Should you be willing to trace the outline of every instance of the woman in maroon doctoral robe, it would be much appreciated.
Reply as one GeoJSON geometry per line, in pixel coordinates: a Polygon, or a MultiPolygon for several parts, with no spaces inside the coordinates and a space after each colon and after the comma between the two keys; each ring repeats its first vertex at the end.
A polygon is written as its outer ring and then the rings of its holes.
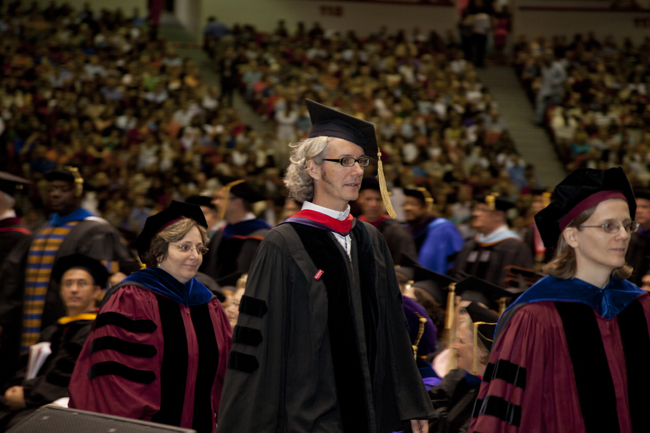
{"type": "Polygon", "coordinates": [[[195,278],[208,242],[207,225],[199,206],[174,201],[169,208],[147,220],[145,227],[137,242],[138,251],[148,267],[133,274],[113,290],[101,308],[92,331],[81,353],[70,383],[70,407],[189,428],[208,433],[215,431],[216,419],[231,341],[231,328],[221,304],[208,289],[195,278]]]}
{"type": "Polygon", "coordinates": [[[629,432],[650,432],[650,418],[646,415],[650,402],[650,376],[647,372],[647,363],[650,356],[649,320],[650,316],[650,296],[625,279],[632,273],[624,261],[631,234],[639,227],[634,221],[636,202],[629,183],[621,167],[605,170],[577,169],[555,188],[552,203],[536,215],[535,219],[546,248],[556,247],[555,257],[545,268],[547,275],[517,299],[500,318],[493,348],[474,410],[470,432],[552,432],[556,433],[629,432]]]}

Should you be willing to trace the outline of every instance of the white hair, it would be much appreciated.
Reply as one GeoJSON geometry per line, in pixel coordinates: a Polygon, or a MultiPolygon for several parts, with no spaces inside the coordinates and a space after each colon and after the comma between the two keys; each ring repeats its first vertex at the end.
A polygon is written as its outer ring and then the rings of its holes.
{"type": "Polygon", "coordinates": [[[314,181],[307,171],[307,165],[308,161],[313,160],[315,164],[321,166],[323,165],[326,152],[330,137],[321,136],[319,137],[308,138],[289,144],[292,149],[290,157],[291,162],[284,177],[284,182],[288,191],[289,197],[296,201],[300,202],[311,201],[314,195],[314,181]]]}

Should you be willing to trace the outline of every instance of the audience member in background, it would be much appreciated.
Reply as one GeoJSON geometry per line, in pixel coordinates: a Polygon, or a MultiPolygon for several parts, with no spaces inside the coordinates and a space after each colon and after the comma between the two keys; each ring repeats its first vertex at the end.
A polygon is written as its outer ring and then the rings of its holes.
{"type": "Polygon", "coordinates": [[[433,199],[427,189],[420,188],[405,188],[404,193],[406,197],[403,206],[407,222],[406,227],[410,232],[418,252],[418,262],[423,266],[438,273],[447,274],[453,265],[456,255],[461,249],[465,243],[460,233],[454,224],[448,220],[433,214],[433,199]]]}
{"type": "Polygon", "coordinates": [[[209,237],[212,238],[218,227],[219,221],[218,213],[213,203],[213,198],[209,196],[201,195],[195,195],[186,199],[185,202],[187,203],[199,205],[205,217],[209,233],[209,237]]]}
{"type": "Polygon", "coordinates": [[[642,279],[650,269],[650,190],[635,189],[634,193],[636,201],[636,213],[635,220],[639,223],[639,227],[636,233],[632,233],[626,256],[626,261],[632,268],[632,274],[629,280],[638,286],[642,286],[642,279]]]}
{"type": "Polygon", "coordinates": [[[255,190],[243,179],[236,180],[232,178],[222,177],[224,186],[216,192],[212,203],[216,208],[219,215],[219,220],[224,220],[227,224],[216,232],[210,241],[209,251],[204,258],[200,271],[217,280],[235,273],[248,273],[253,258],[262,240],[271,227],[263,220],[256,217],[252,212],[253,204],[265,198],[255,190]]]}
{"type": "Polygon", "coordinates": [[[19,353],[26,353],[30,346],[35,343],[41,330],[56,323],[59,318],[65,315],[65,309],[59,294],[58,282],[50,279],[53,263],[60,257],[78,253],[104,262],[112,274],[118,270],[118,260],[129,260],[128,249],[121,243],[118,231],[105,220],[94,215],[80,207],[83,191],[83,181],[75,167],[47,172],[48,206],[52,213],[47,223],[31,237],[18,244],[6,259],[0,272],[0,325],[2,329],[0,349],[0,377],[3,382],[14,373],[16,360],[19,353]]]}
{"type": "Polygon", "coordinates": [[[456,337],[453,343],[453,351],[457,359],[457,368],[449,372],[443,379],[441,384],[433,388],[428,392],[436,411],[437,419],[431,422],[429,431],[436,433],[467,433],[472,418],[472,414],[482,378],[485,373],[493,341],[492,337],[496,328],[498,317],[495,313],[471,301],[465,308],[468,314],[459,321],[456,337]]]}
{"type": "Polygon", "coordinates": [[[30,181],[6,172],[0,172],[0,269],[8,254],[12,251],[13,247],[22,239],[32,234],[19,218],[18,218],[14,209],[16,200],[15,196],[18,190],[31,183],[30,181]]]}
{"type": "Polygon", "coordinates": [[[393,262],[398,264],[402,262],[402,256],[406,255],[416,262],[417,254],[415,244],[409,232],[397,221],[389,217],[384,210],[383,202],[380,191],[379,183],[376,178],[370,177],[364,177],[360,189],[358,198],[356,202],[359,206],[361,210],[361,214],[358,219],[369,223],[379,230],[385,239],[392,256],[393,262]]]}
{"type": "Polygon", "coordinates": [[[236,326],[239,315],[239,309],[241,302],[242,296],[244,295],[247,278],[247,273],[238,278],[235,288],[236,290],[233,294],[228,297],[227,304],[225,308],[228,318],[230,324],[233,329],[236,326]]]}
{"type": "Polygon", "coordinates": [[[58,259],[52,271],[52,279],[56,280],[60,287],[60,295],[66,310],[66,316],[59,318],[57,323],[42,330],[37,343],[49,347],[51,353],[43,361],[33,377],[28,376],[27,353],[21,359],[24,363],[8,384],[9,388],[5,391],[2,403],[9,411],[0,411],[0,425],[10,428],[28,416],[41,406],[68,396],[68,385],[79,354],[90,332],[96,316],[96,303],[103,291],[108,277],[108,272],[101,262],[80,254],[75,254],[58,259]]]}
{"type": "Polygon", "coordinates": [[[518,235],[508,228],[506,214],[508,210],[514,207],[514,203],[506,199],[492,195],[480,196],[472,214],[472,227],[479,233],[476,237],[468,241],[459,253],[453,268],[452,275],[460,279],[470,275],[483,279],[495,285],[503,287],[506,273],[505,266],[512,265],[528,268],[533,268],[534,262],[531,251],[518,235]]]}
{"type": "Polygon", "coordinates": [[[546,109],[548,105],[560,103],[564,92],[564,83],[567,77],[566,71],[564,65],[555,59],[553,53],[545,53],[542,59],[541,72],[541,81],[536,100],[536,116],[535,120],[538,125],[543,125],[546,115],[546,109]]]}
{"type": "Polygon", "coordinates": [[[481,385],[470,431],[487,433],[519,431],[553,432],[618,431],[647,431],[650,425],[646,410],[650,402],[650,395],[646,391],[650,385],[644,354],[650,350],[648,331],[650,316],[650,298],[647,293],[626,280],[632,271],[624,260],[631,233],[639,226],[634,222],[636,203],[629,182],[621,168],[603,170],[577,169],[555,187],[550,205],[536,215],[536,222],[547,248],[557,245],[554,259],[543,268],[547,274],[517,299],[500,318],[488,366],[481,385]]]}
{"type": "Polygon", "coordinates": [[[69,407],[194,429],[202,433],[214,432],[230,345],[232,332],[223,308],[215,296],[195,278],[208,242],[207,225],[199,206],[174,201],[169,208],[149,218],[137,242],[138,251],[147,268],[133,274],[109,291],[97,317],[96,324],[83,348],[70,383],[69,407]]]}

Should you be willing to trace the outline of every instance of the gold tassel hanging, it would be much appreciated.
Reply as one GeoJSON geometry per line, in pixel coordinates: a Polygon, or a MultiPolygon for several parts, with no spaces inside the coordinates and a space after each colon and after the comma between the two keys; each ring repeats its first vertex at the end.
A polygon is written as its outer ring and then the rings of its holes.
{"type": "Polygon", "coordinates": [[[65,169],[71,172],[74,177],[75,181],[75,194],[77,197],[81,197],[83,192],[84,179],[82,177],[79,172],[78,168],[73,166],[64,166],[64,170],[65,169]]]}
{"type": "Polygon", "coordinates": [[[218,220],[224,220],[227,206],[228,204],[230,192],[231,188],[237,185],[245,182],[245,179],[241,179],[229,183],[223,186],[224,191],[225,189],[225,196],[223,202],[223,204],[219,210],[218,220]]]}
{"type": "Polygon", "coordinates": [[[503,313],[506,309],[506,297],[502,297],[498,300],[499,310],[499,316],[503,314],[503,313]]]}
{"type": "Polygon", "coordinates": [[[547,192],[545,192],[542,194],[542,198],[544,207],[548,207],[550,205],[551,201],[551,193],[547,192]]]}
{"type": "Polygon", "coordinates": [[[381,159],[381,152],[382,151],[378,150],[378,173],[377,177],[380,185],[380,191],[382,198],[383,203],[390,218],[395,219],[397,215],[391,203],[389,194],[387,188],[384,174],[383,169],[383,165],[381,159]]]}
{"type": "Polygon", "coordinates": [[[417,356],[418,346],[421,339],[424,333],[427,320],[427,319],[423,317],[416,312],[415,314],[419,317],[419,325],[418,334],[416,339],[413,344],[414,356],[417,361],[417,356]]]}
{"type": "Polygon", "coordinates": [[[445,329],[452,329],[454,321],[455,301],[455,289],[456,283],[451,283],[448,288],[447,311],[446,318],[446,322],[445,329]]]}
{"type": "Polygon", "coordinates": [[[479,332],[477,328],[481,325],[488,325],[492,326],[497,324],[496,323],[480,322],[474,322],[473,325],[473,351],[472,374],[476,377],[478,373],[478,337],[479,335],[484,339],[490,342],[493,342],[493,339],[488,338],[484,335],[479,332]]]}

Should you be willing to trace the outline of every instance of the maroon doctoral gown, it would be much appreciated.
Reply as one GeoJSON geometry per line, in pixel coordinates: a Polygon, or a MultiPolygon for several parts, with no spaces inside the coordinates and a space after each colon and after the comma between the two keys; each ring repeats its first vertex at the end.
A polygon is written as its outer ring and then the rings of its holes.
{"type": "Polygon", "coordinates": [[[500,319],[494,344],[475,406],[470,432],[492,433],[496,432],[611,433],[641,433],[650,431],[650,418],[647,413],[650,401],[650,377],[647,366],[650,355],[650,296],[631,283],[613,278],[603,290],[578,279],[564,280],[548,276],[529,289],[500,319]]]}
{"type": "Polygon", "coordinates": [[[142,420],[174,425],[209,433],[214,431],[228,355],[231,343],[231,329],[226,315],[219,301],[215,298],[198,305],[184,305],[140,285],[133,284],[120,287],[100,310],[95,326],[82,351],[70,383],[70,407],[142,420]]]}

